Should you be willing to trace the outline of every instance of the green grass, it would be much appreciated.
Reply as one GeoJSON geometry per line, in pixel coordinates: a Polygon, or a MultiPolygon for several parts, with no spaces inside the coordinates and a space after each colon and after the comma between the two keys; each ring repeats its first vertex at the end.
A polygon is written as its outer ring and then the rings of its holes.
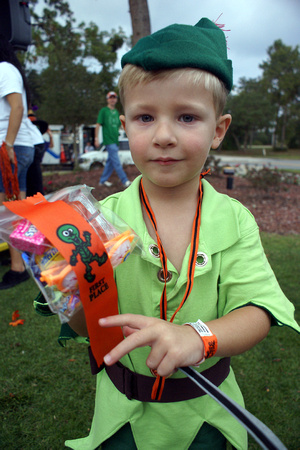
{"type": "MultiPolygon", "coordinates": [[[[295,332],[288,328],[273,327],[266,339],[246,354],[235,357],[232,363],[239,384],[243,393],[247,409],[269,427],[281,440],[289,450],[295,450],[300,448],[299,393],[299,360],[300,350],[299,337],[295,332]]],[[[299,324],[300,314],[299,275],[300,249],[300,236],[282,236],[263,233],[262,240],[266,253],[283,291],[296,307],[296,318],[299,324]]],[[[250,436],[249,441],[249,449],[255,449],[260,448],[250,436]]]]}
{"type": "MultiPolygon", "coordinates": [[[[7,450],[63,450],[65,439],[80,437],[88,434],[93,414],[95,390],[95,378],[90,375],[86,346],[70,343],[63,349],[56,343],[60,326],[57,317],[43,318],[33,311],[32,302],[38,291],[34,281],[30,280],[13,289],[0,292],[1,307],[0,330],[1,335],[0,396],[0,448],[7,450]],[[19,310],[20,318],[26,319],[24,325],[16,327],[9,326],[13,310],[19,310]]],[[[243,355],[233,358],[233,364],[238,381],[244,394],[247,409],[266,424],[282,441],[289,450],[299,449],[299,412],[296,405],[299,400],[299,339],[296,333],[285,327],[281,329],[276,328],[272,329],[268,337],[255,348],[243,355]]],[[[297,308],[298,318],[300,303],[298,269],[299,265],[300,243],[299,236],[283,236],[263,234],[262,239],[267,254],[283,290],[297,308]]],[[[250,449],[259,449],[258,445],[250,438],[250,449]]],[[[0,278],[7,269],[5,266],[0,266],[0,278]]],[[[5,257],[5,253],[1,253],[0,259],[5,257]]]]}
{"type": "MultiPolygon", "coordinates": [[[[95,378],[90,375],[89,365],[86,345],[71,343],[65,348],[60,347],[57,342],[60,325],[57,317],[44,318],[38,315],[33,311],[32,302],[38,291],[33,280],[29,280],[13,289],[1,291],[1,307],[0,330],[1,335],[0,398],[0,448],[7,450],[27,449],[56,450],[63,449],[65,439],[87,436],[92,419],[95,391],[95,378]],[[13,327],[9,325],[13,310],[19,310],[20,318],[25,319],[24,325],[13,327]]],[[[8,267],[0,266],[0,277],[8,267]]]]}

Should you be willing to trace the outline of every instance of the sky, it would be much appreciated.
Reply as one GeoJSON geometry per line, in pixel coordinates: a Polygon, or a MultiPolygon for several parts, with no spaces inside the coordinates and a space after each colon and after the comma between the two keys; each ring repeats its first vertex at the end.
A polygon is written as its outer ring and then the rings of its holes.
{"type": "MultiPolygon", "coordinates": [[[[151,25],[151,31],[154,32],[171,24],[176,23],[194,25],[204,16],[215,22],[221,14],[217,23],[225,24],[224,30],[231,30],[226,32],[228,49],[228,56],[233,62],[234,84],[237,85],[240,78],[256,78],[261,76],[262,72],[258,65],[267,59],[267,50],[277,39],[281,39],[285,45],[293,46],[300,45],[300,29],[299,25],[300,7],[299,0],[168,0],[148,0],[151,25]]],[[[75,19],[79,22],[83,21],[87,24],[94,21],[102,31],[118,30],[120,26],[128,37],[132,32],[128,0],[68,0],[71,9],[74,13],[75,19]]],[[[128,49],[124,47],[119,53],[120,58],[128,49]]],[[[38,4],[44,3],[40,0],[38,4]]]]}

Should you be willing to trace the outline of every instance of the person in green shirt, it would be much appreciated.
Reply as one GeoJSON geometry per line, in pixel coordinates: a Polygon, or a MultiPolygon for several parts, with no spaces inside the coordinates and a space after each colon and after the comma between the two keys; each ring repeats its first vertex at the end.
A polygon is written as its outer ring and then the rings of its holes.
{"type": "Polygon", "coordinates": [[[119,137],[120,120],[118,111],[115,107],[118,99],[117,94],[112,91],[107,94],[107,106],[103,108],[99,111],[95,132],[95,144],[97,148],[99,145],[99,132],[100,126],[102,126],[103,136],[103,142],[108,153],[108,157],[102,174],[100,178],[99,184],[111,187],[112,183],[108,181],[114,170],[115,170],[124,187],[127,187],[131,184],[120,162],[118,153],[119,149],[118,143],[119,137]]]}

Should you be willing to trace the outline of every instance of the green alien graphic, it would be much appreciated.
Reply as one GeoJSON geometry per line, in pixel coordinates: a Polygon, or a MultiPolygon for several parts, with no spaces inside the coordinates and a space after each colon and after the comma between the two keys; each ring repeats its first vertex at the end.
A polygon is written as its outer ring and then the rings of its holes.
{"type": "Polygon", "coordinates": [[[66,243],[74,244],[75,248],[72,252],[72,255],[69,262],[71,266],[75,266],[78,262],[77,257],[78,254],[81,258],[81,262],[85,264],[86,270],[84,277],[88,282],[93,282],[96,276],[95,274],[92,274],[92,269],[90,265],[93,261],[97,262],[99,267],[107,261],[108,257],[107,253],[103,252],[102,257],[97,254],[93,254],[88,248],[91,244],[91,233],[87,231],[84,231],[83,234],[85,241],[80,238],[80,234],[78,228],[71,224],[65,224],[60,226],[57,230],[57,235],[59,239],[66,243]]]}

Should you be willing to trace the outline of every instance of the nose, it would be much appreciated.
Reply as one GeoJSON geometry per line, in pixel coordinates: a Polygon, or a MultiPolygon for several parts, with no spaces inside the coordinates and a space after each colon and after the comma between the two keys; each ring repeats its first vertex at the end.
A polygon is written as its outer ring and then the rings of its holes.
{"type": "Polygon", "coordinates": [[[165,148],[170,147],[175,145],[177,140],[172,126],[167,121],[163,121],[157,124],[153,138],[153,144],[160,147],[165,148]]]}

